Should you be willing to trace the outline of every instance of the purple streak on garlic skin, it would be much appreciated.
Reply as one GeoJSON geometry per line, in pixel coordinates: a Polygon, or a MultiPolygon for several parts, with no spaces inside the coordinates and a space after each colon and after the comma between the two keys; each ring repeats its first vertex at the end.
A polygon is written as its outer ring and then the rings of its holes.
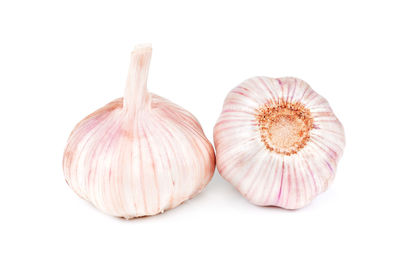
{"type": "Polygon", "coordinates": [[[66,181],[75,192],[105,213],[119,217],[130,218],[157,214],[175,207],[199,193],[211,179],[215,168],[215,157],[213,147],[205,136],[199,123],[191,113],[161,97],[147,92],[147,79],[151,55],[151,46],[140,46],[133,51],[124,98],[117,99],[84,118],[71,133],[64,153],[63,166],[66,181]]]}
{"type": "Polygon", "coordinates": [[[221,175],[232,184],[252,203],[263,206],[277,206],[288,209],[297,209],[303,207],[309,203],[320,193],[325,191],[334,178],[338,161],[342,155],[345,144],[344,130],[341,124],[334,114],[327,101],[311,89],[309,85],[300,79],[292,78],[285,78],[275,79],[264,77],[257,77],[247,80],[232,90],[225,99],[223,110],[214,128],[214,140],[216,151],[217,167],[221,175]]]}

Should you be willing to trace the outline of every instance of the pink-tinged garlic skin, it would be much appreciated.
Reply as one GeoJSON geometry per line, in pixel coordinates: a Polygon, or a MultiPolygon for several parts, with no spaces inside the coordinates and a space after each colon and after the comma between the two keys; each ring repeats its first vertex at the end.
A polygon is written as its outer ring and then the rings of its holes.
{"type": "Polygon", "coordinates": [[[306,206],[320,193],[325,191],[334,178],[338,162],[342,155],[345,144],[344,128],[334,114],[327,101],[319,95],[305,82],[296,78],[282,78],[276,79],[264,77],[255,77],[245,81],[230,92],[225,100],[222,112],[214,128],[214,142],[216,150],[217,167],[222,177],[234,185],[241,194],[254,204],[262,206],[276,206],[288,209],[297,209],[306,206]]]}
{"type": "Polygon", "coordinates": [[[215,168],[215,157],[213,147],[205,136],[199,123],[192,114],[167,100],[154,94],[148,93],[145,87],[152,48],[137,48],[132,55],[132,60],[125,98],[117,99],[96,111],[81,121],[71,133],[64,154],[63,165],[66,181],[77,194],[105,213],[115,216],[127,218],[154,215],[175,207],[199,193],[211,179],[215,168]]]}

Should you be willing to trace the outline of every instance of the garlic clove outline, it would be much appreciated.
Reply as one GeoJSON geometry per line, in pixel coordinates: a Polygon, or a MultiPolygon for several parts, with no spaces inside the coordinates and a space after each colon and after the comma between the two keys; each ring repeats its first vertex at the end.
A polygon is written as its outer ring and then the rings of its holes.
{"type": "Polygon", "coordinates": [[[305,82],[299,79],[290,77],[282,78],[255,77],[245,81],[229,92],[225,100],[222,112],[214,128],[214,142],[216,151],[217,167],[222,177],[229,181],[244,197],[254,204],[262,206],[276,206],[288,209],[297,209],[306,206],[320,193],[326,190],[334,178],[338,162],[342,155],[345,144],[344,128],[334,114],[327,101],[319,95],[305,82]]]}
{"type": "Polygon", "coordinates": [[[163,98],[147,91],[147,81],[152,51],[151,45],[142,45],[136,47],[132,53],[124,97],[113,101],[86,117],[76,126],[70,135],[64,152],[63,167],[65,178],[70,187],[81,197],[89,201],[98,209],[107,214],[128,219],[143,216],[154,215],[175,207],[199,193],[208,183],[212,177],[215,169],[215,154],[211,143],[207,140],[199,123],[191,113],[163,98]]]}

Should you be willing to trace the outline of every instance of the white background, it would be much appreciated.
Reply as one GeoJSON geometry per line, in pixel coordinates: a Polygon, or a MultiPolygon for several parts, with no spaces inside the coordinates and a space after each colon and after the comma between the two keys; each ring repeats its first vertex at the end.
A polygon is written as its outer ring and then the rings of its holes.
{"type": "Polygon", "coordinates": [[[0,1],[0,107],[1,121],[0,155],[1,159],[0,196],[0,266],[367,266],[399,266],[400,214],[399,102],[400,78],[400,21],[398,1],[140,1],[0,1]],[[127,221],[102,214],[72,192],[64,181],[61,165],[63,151],[68,135],[76,123],[91,112],[123,94],[130,53],[135,44],[153,43],[153,54],[148,89],[190,110],[201,123],[208,138],[212,141],[212,131],[228,91],[247,78],[257,75],[274,77],[291,76],[302,78],[327,99],[345,127],[347,144],[334,184],[308,206],[298,211],[258,207],[250,204],[216,172],[212,181],[200,195],[173,210],[157,216],[127,221]]]}

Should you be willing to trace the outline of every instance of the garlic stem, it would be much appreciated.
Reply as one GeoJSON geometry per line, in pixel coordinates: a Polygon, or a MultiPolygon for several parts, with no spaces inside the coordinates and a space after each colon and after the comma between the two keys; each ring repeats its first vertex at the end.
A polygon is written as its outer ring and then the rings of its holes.
{"type": "Polygon", "coordinates": [[[134,50],[131,54],[131,59],[126,86],[124,98],[124,102],[123,106],[125,111],[129,114],[133,115],[137,113],[141,109],[145,108],[147,102],[149,102],[147,90],[147,80],[149,69],[152,51],[151,45],[147,44],[145,45],[140,45],[136,46],[134,50]]]}

